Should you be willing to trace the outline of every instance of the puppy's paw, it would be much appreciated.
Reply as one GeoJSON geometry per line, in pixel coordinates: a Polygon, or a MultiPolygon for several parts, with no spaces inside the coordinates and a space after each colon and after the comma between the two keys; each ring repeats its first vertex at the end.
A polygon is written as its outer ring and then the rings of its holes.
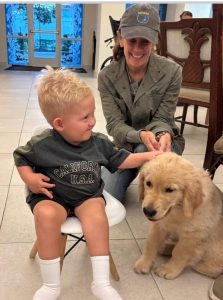
{"type": "Polygon", "coordinates": [[[173,266],[168,266],[168,264],[163,264],[155,268],[154,272],[157,276],[167,279],[173,279],[177,277],[181,272],[180,270],[176,270],[178,269],[171,267],[173,266]]]}
{"type": "Polygon", "coordinates": [[[140,259],[137,260],[134,267],[134,270],[136,273],[143,274],[149,273],[152,263],[150,260],[146,259],[142,256],[141,255],[140,259]]]}

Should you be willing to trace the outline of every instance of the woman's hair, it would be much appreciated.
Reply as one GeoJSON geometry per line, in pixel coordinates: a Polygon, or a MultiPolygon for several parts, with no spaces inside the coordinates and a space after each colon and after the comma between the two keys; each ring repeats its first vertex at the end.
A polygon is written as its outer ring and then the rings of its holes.
{"type": "Polygon", "coordinates": [[[113,48],[113,54],[114,60],[119,61],[117,60],[121,60],[119,59],[124,56],[124,48],[120,46],[118,36],[118,34],[115,39],[115,44],[113,48]]]}
{"type": "Polygon", "coordinates": [[[47,66],[42,72],[43,74],[38,77],[37,84],[37,89],[38,97],[40,108],[42,112],[48,123],[52,125],[53,120],[57,117],[62,115],[69,111],[73,104],[78,103],[88,96],[93,94],[88,85],[82,80],[78,79],[72,71],[67,69],[60,69],[54,70],[51,66],[47,66]]]}

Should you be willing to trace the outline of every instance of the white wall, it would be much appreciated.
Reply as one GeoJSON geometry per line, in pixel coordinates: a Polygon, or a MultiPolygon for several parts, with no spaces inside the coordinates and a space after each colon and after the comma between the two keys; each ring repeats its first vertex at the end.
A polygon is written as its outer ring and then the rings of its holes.
{"type": "Polygon", "coordinates": [[[183,4],[168,4],[167,8],[166,21],[179,21],[180,19],[180,15],[185,9],[185,3],[181,3],[183,4]]]}
{"type": "Polygon", "coordinates": [[[98,12],[97,17],[98,15],[97,28],[96,37],[97,41],[96,52],[96,72],[100,70],[100,67],[102,63],[107,57],[112,55],[112,51],[109,46],[107,48],[104,42],[105,38],[106,39],[113,36],[113,35],[109,19],[109,14],[113,19],[118,20],[120,19],[122,15],[125,10],[125,3],[103,3],[99,5],[98,6],[98,12]]]}
{"type": "Polygon", "coordinates": [[[212,4],[210,3],[199,3],[194,2],[192,3],[182,3],[174,4],[168,3],[167,10],[166,21],[178,21],[180,20],[180,16],[183,11],[187,10],[192,12],[194,18],[208,18],[212,16],[212,4]]]}
{"type": "Polygon", "coordinates": [[[193,17],[196,18],[208,18],[212,17],[212,4],[210,3],[186,3],[185,6],[185,10],[191,11],[193,13],[193,17]]]}
{"type": "Polygon", "coordinates": [[[97,20],[98,4],[85,4],[83,10],[83,26],[82,47],[82,62],[83,66],[87,69],[91,69],[92,67],[93,47],[93,31],[97,32],[96,31],[97,29],[97,20]]]}

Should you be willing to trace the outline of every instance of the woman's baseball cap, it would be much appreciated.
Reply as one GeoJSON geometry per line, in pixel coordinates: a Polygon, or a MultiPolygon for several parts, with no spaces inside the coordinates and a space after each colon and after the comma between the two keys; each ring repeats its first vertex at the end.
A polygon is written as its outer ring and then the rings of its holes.
{"type": "Polygon", "coordinates": [[[119,29],[121,32],[121,36],[126,39],[139,38],[143,38],[149,41],[154,44],[158,44],[158,35],[160,27],[160,21],[158,12],[155,8],[148,4],[137,4],[130,7],[124,12],[120,21],[119,29]]]}

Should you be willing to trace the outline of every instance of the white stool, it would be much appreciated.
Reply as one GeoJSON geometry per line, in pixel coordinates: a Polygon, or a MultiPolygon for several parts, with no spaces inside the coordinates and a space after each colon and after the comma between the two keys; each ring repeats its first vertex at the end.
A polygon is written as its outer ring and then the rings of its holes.
{"type": "MultiPolygon", "coordinates": [[[[61,229],[61,271],[62,269],[63,261],[66,255],[80,242],[85,242],[80,222],[79,222],[78,218],[74,217],[68,217],[66,221],[62,224],[61,229]],[[76,241],[65,253],[65,251],[67,236],[73,237],[76,241]],[[76,236],[76,234],[80,234],[82,236],[76,236]]],[[[125,219],[126,213],[124,206],[120,202],[107,192],[103,190],[103,194],[106,201],[106,205],[105,209],[108,219],[109,227],[113,226],[121,222],[125,219]]],[[[110,252],[109,251],[110,263],[110,271],[114,280],[119,281],[119,276],[117,270],[110,252]]],[[[30,253],[30,258],[35,258],[37,251],[37,242],[35,242],[32,249],[30,253]]]]}

